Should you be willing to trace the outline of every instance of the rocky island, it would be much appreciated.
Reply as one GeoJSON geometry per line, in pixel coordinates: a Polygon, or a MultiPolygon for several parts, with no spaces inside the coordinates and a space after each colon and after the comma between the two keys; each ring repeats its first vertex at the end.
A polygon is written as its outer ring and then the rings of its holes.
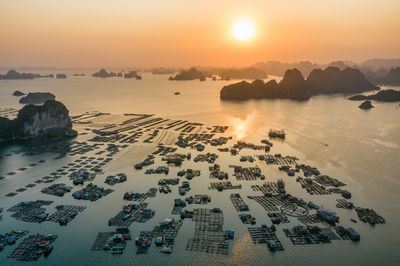
{"type": "Polygon", "coordinates": [[[375,94],[366,96],[367,95],[356,95],[349,98],[347,99],[356,101],[367,100],[374,100],[384,102],[395,102],[400,101],[400,90],[398,91],[390,89],[388,90],[382,90],[375,94]]]}
{"type": "Polygon", "coordinates": [[[23,97],[19,100],[19,103],[24,104],[42,104],[47,101],[50,100],[54,100],[56,96],[50,93],[35,92],[33,93],[28,93],[28,95],[23,97]]]}
{"type": "Polygon", "coordinates": [[[13,91],[15,92],[11,95],[16,96],[22,96],[26,94],[18,90],[15,90],[17,91],[13,91]]]}
{"type": "Polygon", "coordinates": [[[67,77],[67,75],[63,73],[59,74],[56,74],[56,78],[59,79],[66,79],[67,77]]]}
{"type": "Polygon", "coordinates": [[[124,78],[134,78],[138,80],[140,80],[143,78],[135,71],[131,71],[129,72],[124,74],[124,78]]]}
{"type": "Polygon", "coordinates": [[[54,75],[51,74],[47,75],[43,75],[31,73],[20,73],[14,70],[9,70],[5,75],[1,75],[0,73],[0,80],[4,80],[21,79],[27,79],[44,78],[54,78],[54,75]]]}
{"type": "Polygon", "coordinates": [[[256,80],[251,83],[244,81],[229,85],[223,87],[220,93],[220,98],[223,100],[245,100],[249,99],[272,98],[283,98],[299,100],[305,100],[309,98],[309,94],[307,88],[303,75],[296,69],[286,70],[286,72],[283,79],[278,84],[274,79],[266,83],[261,80],[256,80]]]}
{"type": "Polygon", "coordinates": [[[278,83],[274,80],[265,83],[260,80],[249,83],[244,81],[223,87],[220,93],[221,100],[243,100],[261,98],[282,98],[300,100],[305,100],[314,95],[330,93],[350,93],[367,91],[380,89],[369,82],[358,69],[347,68],[342,71],[335,67],[329,67],[324,70],[316,69],[312,71],[306,81],[301,72],[295,68],[287,70],[282,80],[278,83]]]}
{"type": "Polygon", "coordinates": [[[205,81],[207,75],[204,73],[199,71],[195,68],[193,67],[186,71],[181,71],[183,72],[179,73],[174,77],[169,77],[169,80],[193,80],[197,79],[205,81]]]}
{"type": "Polygon", "coordinates": [[[362,109],[367,110],[375,107],[370,103],[372,102],[368,100],[366,101],[365,101],[359,105],[359,108],[362,109]]]}
{"type": "Polygon", "coordinates": [[[45,137],[58,137],[56,138],[72,137],[77,135],[76,131],[72,129],[72,125],[68,109],[60,102],[53,100],[48,100],[42,106],[28,105],[24,106],[19,112],[17,116],[13,121],[3,117],[0,117],[0,141],[25,139],[45,137]]]}
{"type": "Polygon", "coordinates": [[[94,77],[107,78],[112,77],[122,77],[122,73],[108,72],[104,69],[101,69],[97,72],[92,74],[92,77],[94,77]]]}
{"type": "Polygon", "coordinates": [[[381,79],[379,83],[383,85],[394,86],[400,86],[400,67],[395,67],[397,68],[391,68],[389,72],[381,79]]]}
{"type": "Polygon", "coordinates": [[[318,69],[314,69],[310,74],[307,79],[307,85],[311,94],[316,95],[320,94],[341,93],[353,93],[369,91],[375,90],[379,89],[379,88],[367,80],[364,75],[360,70],[353,68],[348,67],[342,70],[336,67],[328,67],[324,70],[318,69]]]}

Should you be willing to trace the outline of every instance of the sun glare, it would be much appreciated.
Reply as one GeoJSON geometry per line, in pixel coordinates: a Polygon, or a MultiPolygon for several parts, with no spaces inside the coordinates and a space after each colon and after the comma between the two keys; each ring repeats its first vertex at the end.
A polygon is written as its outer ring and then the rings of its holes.
{"type": "Polygon", "coordinates": [[[238,19],[234,24],[232,28],[232,33],[234,38],[240,41],[247,41],[253,37],[255,33],[255,27],[251,20],[247,19],[238,19]]]}

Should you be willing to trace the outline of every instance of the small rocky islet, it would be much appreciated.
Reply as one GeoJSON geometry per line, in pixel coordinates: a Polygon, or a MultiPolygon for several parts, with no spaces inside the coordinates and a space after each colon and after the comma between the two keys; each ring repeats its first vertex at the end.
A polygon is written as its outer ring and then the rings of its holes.
{"type": "Polygon", "coordinates": [[[374,107],[371,102],[372,101],[366,100],[368,101],[365,101],[359,105],[359,108],[362,109],[367,110],[373,108],[374,108],[374,107]]]}
{"type": "Polygon", "coordinates": [[[27,94],[29,95],[23,96],[25,97],[20,98],[19,103],[24,104],[42,104],[49,100],[55,100],[55,98],[56,98],[54,94],[46,92],[31,92],[27,94]]]}
{"type": "Polygon", "coordinates": [[[357,101],[372,100],[383,102],[396,102],[400,101],[400,90],[397,91],[392,89],[387,89],[389,90],[383,90],[371,95],[356,95],[349,98],[348,99],[353,101],[357,101]]]}

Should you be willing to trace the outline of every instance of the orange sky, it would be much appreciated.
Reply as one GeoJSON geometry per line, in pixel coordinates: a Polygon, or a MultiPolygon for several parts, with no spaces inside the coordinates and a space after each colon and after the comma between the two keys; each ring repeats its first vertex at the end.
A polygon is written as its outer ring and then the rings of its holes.
{"type": "Polygon", "coordinates": [[[261,0],[257,1],[185,0],[150,0],[144,1],[120,0],[1,0],[0,5],[0,66],[15,66],[104,67],[135,66],[141,67],[162,66],[185,67],[195,65],[207,65],[224,66],[247,65],[260,61],[273,60],[292,61],[307,60],[318,62],[325,62],[333,60],[353,60],[357,61],[377,57],[400,57],[400,0],[291,0],[273,1],[261,0]],[[237,42],[231,35],[231,27],[235,20],[244,16],[252,21],[256,26],[256,36],[248,42],[237,42]]]}

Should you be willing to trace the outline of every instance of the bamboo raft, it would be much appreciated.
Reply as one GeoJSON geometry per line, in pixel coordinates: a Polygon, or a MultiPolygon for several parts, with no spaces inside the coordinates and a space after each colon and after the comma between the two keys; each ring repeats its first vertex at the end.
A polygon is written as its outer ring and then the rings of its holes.
{"type": "Polygon", "coordinates": [[[276,250],[280,251],[284,250],[283,246],[279,239],[277,237],[274,231],[267,227],[248,227],[248,230],[254,244],[265,244],[269,242],[269,241],[273,241],[276,245],[277,246],[276,250]]]}

